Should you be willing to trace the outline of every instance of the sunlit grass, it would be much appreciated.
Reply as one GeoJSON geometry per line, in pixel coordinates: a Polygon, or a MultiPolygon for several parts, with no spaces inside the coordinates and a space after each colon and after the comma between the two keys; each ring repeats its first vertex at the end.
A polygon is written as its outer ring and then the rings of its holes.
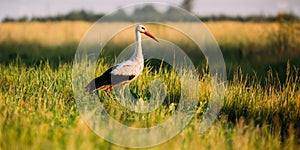
{"type": "MultiPolygon", "coordinates": [[[[92,23],[86,22],[48,22],[44,23],[35,22],[31,23],[1,23],[0,26],[1,37],[0,38],[0,42],[6,42],[11,40],[15,42],[24,43],[22,42],[33,43],[38,43],[42,45],[52,46],[75,42],[79,42],[82,37],[87,30],[91,27],[92,23]]],[[[245,44],[250,43],[255,45],[258,44],[263,45],[268,43],[269,33],[274,31],[279,30],[279,23],[253,23],[249,22],[247,23],[233,22],[227,21],[229,22],[206,22],[205,24],[212,33],[219,43],[220,45],[227,44],[245,44]]],[[[101,26],[106,29],[109,30],[121,24],[131,27],[122,32],[116,37],[115,42],[120,40],[130,42],[134,41],[134,36],[133,28],[135,24],[133,23],[102,23],[101,26]],[[133,36],[127,36],[132,34],[133,36]]],[[[183,42],[182,40],[183,36],[180,32],[169,29],[165,32],[165,28],[159,27],[161,26],[148,25],[149,30],[159,36],[159,38],[166,38],[171,39],[177,43],[179,41],[183,42]]],[[[167,23],[167,25],[172,27],[172,24],[180,24],[183,28],[187,27],[191,30],[197,30],[197,23],[167,23]]],[[[300,24],[297,23],[290,25],[292,30],[298,30],[300,24]]]]}
{"type": "MultiPolygon", "coordinates": [[[[284,22],[262,23],[244,22],[246,23],[227,21],[222,22],[206,22],[204,23],[215,38],[221,49],[229,72],[228,77],[233,78],[232,72],[238,67],[243,67],[243,72],[254,75],[253,71],[259,76],[263,77],[267,74],[264,73],[270,65],[279,73],[280,78],[285,78],[281,68],[286,66],[286,62],[290,59],[290,63],[295,65],[299,64],[300,30],[300,22],[284,22]]],[[[81,39],[93,23],[85,22],[69,22],[50,22],[42,23],[38,22],[24,23],[0,23],[0,59],[2,63],[8,63],[13,60],[18,56],[22,58],[26,64],[37,64],[41,60],[49,60],[54,64],[59,61],[68,62],[72,62],[77,47],[81,39]]],[[[194,63],[199,64],[205,59],[199,58],[202,54],[197,46],[189,38],[179,31],[173,28],[174,25],[193,31],[198,31],[199,24],[195,23],[165,23],[170,27],[150,24],[147,24],[148,29],[158,38],[167,40],[174,43],[186,52],[190,57],[194,63]]],[[[111,54],[113,58],[123,49],[134,42],[135,38],[133,28],[138,23],[101,23],[101,27],[105,30],[113,30],[120,25],[130,27],[121,31],[111,39],[104,50],[105,54],[111,54]]],[[[98,39],[98,33],[94,36],[98,39]]]]}
{"type": "MultiPolygon", "coordinates": [[[[293,149],[299,146],[299,128],[300,108],[299,97],[300,99],[299,79],[297,74],[289,73],[285,83],[279,84],[275,76],[268,76],[269,85],[265,87],[261,87],[257,81],[251,81],[237,71],[236,75],[233,81],[228,84],[226,91],[225,99],[221,113],[217,120],[207,132],[200,134],[198,131],[198,127],[204,113],[210,92],[209,88],[204,88],[209,86],[209,78],[204,72],[200,72],[199,83],[202,87],[199,93],[199,102],[198,109],[191,122],[184,131],[168,142],[153,148],[154,149],[261,149],[293,149]]],[[[77,111],[71,85],[71,72],[72,66],[69,64],[62,64],[56,69],[51,68],[49,63],[36,67],[27,67],[22,62],[0,66],[1,83],[0,94],[0,125],[1,129],[0,136],[0,146],[4,149],[72,149],[76,148],[105,149],[118,149],[123,148],[111,144],[96,136],[83,122],[77,111]]],[[[118,103],[118,98],[110,98],[103,94],[98,95],[107,103],[108,112],[120,122],[135,127],[148,127],[162,122],[172,114],[176,108],[172,103],[176,104],[176,98],[168,98],[171,104],[165,104],[160,107],[153,113],[146,113],[144,114],[132,113],[124,108],[116,107],[118,103]]],[[[142,101],[146,99],[145,92],[146,88],[143,84],[148,84],[153,78],[159,77],[166,77],[168,81],[173,79],[174,73],[163,70],[156,72],[152,72],[146,67],[144,74],[130,85],[130,88],[137,92],[142,101]]],[[[168,94],[178,94],[178,89],[169,89],[169,87],[178,86],[179,82],[174,83],[170,82],[167,91],[168,94]]],[[[293,70],[293,66],[289,69],[293,70]]]]}

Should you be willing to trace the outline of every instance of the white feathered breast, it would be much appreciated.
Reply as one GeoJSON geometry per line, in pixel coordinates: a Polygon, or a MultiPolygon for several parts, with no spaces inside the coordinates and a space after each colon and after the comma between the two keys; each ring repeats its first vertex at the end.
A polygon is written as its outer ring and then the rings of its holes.
{"type": "Polygon", "coordinates": [[[144,66],[144,64],[143,60],[139,61],[128,60],[128,61],[123,62],[118,65],[114,70],[112,70],[111,74],[116,75],[122,75],[127,76],[134,75],[136,76],[141,74],[144,66]]]}

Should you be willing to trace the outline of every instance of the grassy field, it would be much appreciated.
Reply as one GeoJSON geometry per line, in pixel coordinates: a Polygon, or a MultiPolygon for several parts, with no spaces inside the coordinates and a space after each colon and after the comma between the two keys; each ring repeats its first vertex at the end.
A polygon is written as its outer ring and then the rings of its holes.
{"type": "MultiPolygon", "coordinates": [[[[299,59],[300,54],[299,23],[266,23],[210,22],[206,24],[216,38],[222,50],[228,69],[229,79],[221,111],[217,119],[207,132],[200,134],[198,128],[207,107],[210,93],[210,78],[207,72],[207,68],[199,68],[199,86],[203,88],[199,92],[199,104],[191,122],[182,132],[166,143],[150,148],[151,149],[264,149],[297,149],[300,145],[300,96],[299,59]],[[252,72],[256,71],[257,75],[253,76],[252,72]]],[[[89,129],[80,116],[76,107],[72,85],[72,60],[79,41],[91,24],[84,22],[58,22],[54,23],[8,23],[0,24],[0,77],[0,149],[131,149],[117,146],[102,139],[89,129]]],[[[148,127],[164,121],[173,114],[178,96],[178,81],[167,85],[167,98],[168,102],[152,113],[138,114],[117,106],[116,99],[109,99],[102,91],[99,95],[106,105],[106,109],[115,119],[124,124],[135,127],[148,127]]],[[[145,87],[155,78],[176,81],[174,72],[164,69],[152,71],[150,66],[145,69],[142,76],[133,82],[130,86],[143,100],[147,99],[147,91],[145,87]]],[[[167,38],[185,48],[188,54],[192,55],[189,50],[195,48],[185,37],[173,31],[162,35],[159,27],[149,26],[152,32],[160,38],[167,38]]],[[[134,33],[129,29],[123,31],[108,43],[113,45],[117,43],[116,50],[130,44],[135,39],[125,36],[134,33]],[[121,38],[123,43],[118,43],[121,38]]],[[[96,74],[99,75],[112,64],[101,60],[96,74]]],[[[193,29],[193,23],[185,25],[193,29]]],[[[106,24],[106,25],[113,28],[114,24],[106,24]]],[[[110,50],[109,45],[106,50],[110,50]]]]}
{"type": "MultiPolygon", "coordinates": [[[[263,78],[270,67],[279,74],[280,79],[283,81],[285,77],[285,69],[288,59],[291,64],[299,66],[300,51],[298,47],[300,47],[300,23],[296,22],[268,23],[259,23],[221,22],[207,22],[206,25],[216,39],[223,53],[226,63],[229,77],[233,78],[233,73],[236,68],[242,67],[245,74],[258,75],[263,78]]],[[[7,64],[12,61],[18,56],[27,64],[38,64],[41,60],[50,60],[50,64],[58,66],[58,62],[72,62],[76,50],[79,42],[82,37],[92,24],[87,22],[52,22],[42,23],[35,22],[31,23],[4,23],[0,24],[0,62],[7,64]]],[[[174,43],[183,49],[197,65],[203,63],[203,59],[198,58],[203,53],[198,52],[195,44],[187,37],[178,31],[171,28],[166,28],[159,26],[148,25],[152,32],[160,38],[168,40],[174,43]]],[[[134,41],[134,34],[131,27],[124,30],[117,34],[107,45],[106,50],[112,55],[116,55],[124,48],[134,41]]],[[[103,23],[101,26],[106,29],[110,30],[121,24],[126,25],[132,25],[129,23],[103,23]]],[[[197,29],[197,23],[182,23],[179,25],[192,31],[197,29]]],[[[172,22],[167,24],[172,26],[172,22]]]]}
{"type": "MultiPolygon", "coordinates": [[[[191,123],[178,135],[173,139],[164,144],[152,148],[155,149],[243,149],[296,149],[299,145],[300,108],[299,97],[300,99],[299,80],[298,75],[294,74],[289,74],[285,84],[279,84],[276,77],[268,76],[269,85],[265,87],[259,86],[258,81],[251,81],[237,72],[234,80],[228,85],[222,110],[218,118],[208,131],[200,135],[198,129],[199,123],[203,116],[209,96],[209,80],[203,71],[203,76],[199,78],[199,85],[202,87],[200,93],[199,101],[201,101],[191,123]]],[[[71,82],[71,65],[67,64],[60,64],[57,70],[53,70],[47,63],[38,67],[28,67],[24,64],[15,64],[13,63],[8,66],[0,65],[2,79],[0,79],[1,86],[0,103],[1,116],[0,123],[1,127],[0,138],[0,146],[4,149],[115,149],[124,149],[107,142],[95,135],[84,123],[77,111],[72,91],[71,82]]],[[[107,110],[114,117],[122,123],[132,126],[140,126],[146,123],[151,125],[165,120],[168,116],[172,115],[172,105],[166,105],[153,113],[148,113],[140,115],[129,111],[125,109],[115,109],[116,101],[102,94],[102,99],[105,99],[108,104],[107,110]],[[150,118],[145,120],[140,118],[150,118]]],[[[159,72],[149,76],[146,75],[150,70],[147,69],[144,75],[132,84],[133,87],[141,87],[145,84],[139,84],[153,80],[153,76],[170,76],[171,73],[159,72]]]]}

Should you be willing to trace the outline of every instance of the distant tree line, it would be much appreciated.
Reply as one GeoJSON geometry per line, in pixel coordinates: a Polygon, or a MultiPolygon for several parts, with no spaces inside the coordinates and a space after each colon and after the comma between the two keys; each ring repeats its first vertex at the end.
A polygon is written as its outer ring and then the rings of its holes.
{"type": "Polygon", "coordinates": [[[84,10],[81,10],[77,11],[72,11],[66,14],[59,14],[55,16],[37,17],[32,17],[30,18],[26,16],[24,16],[20,18],[15,19],[13,18],[7,17],[2,20],[2,22],[24,22],[35,21],[39,22],[56,21],[80,21],[78,20],[87,21],[95,21],[104,16],[104,14],[96,14],[92,12],[88,12],[84,10]]]}
{"type": "MultiPolygon", "coordinates": [[[[131,15],[127,13],[121,9],[105,17],[104,18],[105,14],[96,14],[92,12],[88,12],[83,10],[77,11],[72,11],[64,15],[60,14],[55,16],[37,17],[32,17],[30,18],[26,16],[16,19],[7,17],[1,21],[4,22],[26,22],[36,21],[40,22],[55,21],[88,21],[93,22],[103,17],[103,22],[104,21],[112,22],[121,21],[127,22],[138,21],[142,21],[140,22],[152,20],[157,21],[190,21],[188,22],[199,21],[192,17],[191,17],[186,13],[182,13],[182,11],[175,7],[171,7],[164,12],[160,12],[155,9],[152,5],[147,5],[140,8],[135,9],[131,15]]],[[[300,21],[299,17],[293,14],[286,14],[283,13],[276,16],[252,15],[250,16],[234,16],[220,15],[200,16],[196,16],[202,21],[226,21],[257,22],[262,22],[287,21],[300,21]]]]}
{"type": "Polygon", "coordinates": [[[293,14],[288,14],[280,13],[274,16],[255,15],[241,16],[232,16],[222,15],[200,16],[199,18],[203,21],[232,21],[249,22],[268,22],[285,21],[300,21],[300,18],[293,14]]]}

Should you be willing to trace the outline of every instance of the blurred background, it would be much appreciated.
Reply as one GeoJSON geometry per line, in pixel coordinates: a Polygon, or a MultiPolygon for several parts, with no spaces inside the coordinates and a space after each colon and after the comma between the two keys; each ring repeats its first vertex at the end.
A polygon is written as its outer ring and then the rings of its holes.
{"type": "MultiPolygon", "coordinates": [[[[0,18],[10,17],[14,18],[27,17],[29,19],[33,17],[39,17],[54,16],[59,14],[63,15],[75,10],[82,10],[99,14],[104,14],[109,13],[121,7],[137,3],[156,2],[161,2],[157,0],[121,0],[107,1],[103,2],[95,0],[88,0],[84,1],[76,0],[65,0],[61,1],[57,0],[12,0],[8,1],[1,1],[0,18]]],[[[213,0],[208,1],[200,0],[166,0],[162,2],[178,6],[181,6],[189,11],[191,11],[197,15],[204,16],[217,15],[240,16],[244,16],[244,17],[252,15],[263,16],[275,16],[279,13],[287,13],[291,14],[300,15],[300,2],[297,0],[252,0],[238,1],[240,0],[225,0],[227,1],[213,0]]]]}
{"type": "MultiPolygon", "coordinates": [[[[112,27],[120,22],[129,24],[133,23],[131,18],[143,22],[154,18],[158,21],[177,23],[188,22],[191,27],[195,26],[195,22],[182,15],[175,14],[177,8],[171,7],[166,10],[161,10],[145,2],[160,2],[158,1],[136,0],[123,0],[105,1],[89,0],[85,1],[75,0],[66,0],[62,1],[54,0],[9,0],[11,1],[0,1],[0,34],[0,63],[8,64],[19,59],[28,65],[38,65],[44,61],[49,61],[54,67],[61,63],[71,63],[77,47],[84,34],[94,22],[107,14],[114,15],[106,27],[112,27]],[[138,7],[129,12],[118,8],[137,3],[146,3],[142,7],[138,7]]],[[[297,0],[250,0],[246,1],[232,0],[221,1],[217,0],[206,1],[202,0],[166,0],[164,2],[184,9],[192,13],[205,23],[216,39],[223,53],[230,79],[238,68],[242,68],[244,74],[256,75],[254,77],[263,77],[271,71],[276,73],[282,81],[285,79],[287,63],[298,68],[300,63],[300,25],[299,21],[300,11],[300,2],[297,0]]],[[[195,54],[196,45],[190,42],[177,38],[172,41],[183,49],[192,59],[197,65],[201,66],[206,61],[198,59],[200,54],[195,54]]],[[[114,55],[134,41],[134,38],[128,39],[120,34],[116,39],[111,41],[112,47],[115,51],[114,55]]],[[[171,33],[168,38],[175,37],[171,33]]],[[[160,32],[158,28],[153,31],[160,32]]]]}

